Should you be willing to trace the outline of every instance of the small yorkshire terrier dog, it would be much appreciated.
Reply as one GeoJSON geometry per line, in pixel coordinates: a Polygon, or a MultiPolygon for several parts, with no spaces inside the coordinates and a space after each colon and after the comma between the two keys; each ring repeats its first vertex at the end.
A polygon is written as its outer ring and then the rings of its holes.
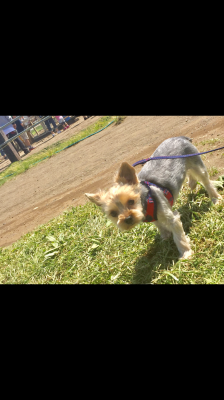
{"type": "MultiPolygon", "coordinates": [[[[180,214],[176,211],[172,212],[171,207],[176,200],[187,175],[190,190],[195,189],[198,180],[203,184],[212,202],[216,205],[222,197],[218,193],[210,180],[205,166],[200,156],[185,157],[187,158],[151,160],[145,163],[138,176],[132,166],[126,162],[122,163],[114,180],[114,185],[107,191],[91,194],[85,193],[89,200],[101,207],[109,219],[122,231],[129,230],[142,222],[153,222],[160,232],[162,239],[168,239],[172,232],[174,241],[180,254],[180,258],[189,259],[193,253],[190,246],[190,240],[185,234],[180,218],[180,214]]],[[[191,142],[192,140],[184,136],[170,138],[161,143],[152,155],[152,157],[162,156],[181,155],[198,153],[197,149],[191,142]]]]}

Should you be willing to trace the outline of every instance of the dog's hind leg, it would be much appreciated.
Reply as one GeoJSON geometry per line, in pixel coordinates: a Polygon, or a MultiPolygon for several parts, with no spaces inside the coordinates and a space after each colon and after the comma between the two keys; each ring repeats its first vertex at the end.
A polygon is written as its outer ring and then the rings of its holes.
{"type": "Polygon", "coordinates": [[[188,184],[191,190],[194,190],[196,188],[197,184],[197,180],[195,179],[194,178],[190,173],[189,171],[188,174],[188,184]]]}
{"type": "Polygon", "coordinates": [[[208,172],[207,172],[206,168],[202,162],[202,166],[196,165],[195,168],[190,170],[189,172],[189,176],[191,177],[189,180],[189,185],[191,188],[190,183],[190,179],[191,179],[191,183],[193,187],[193,182],[197,181],[197,180],[202,183],[206,190],[211,200],[214,204],[217,204],[222,197],[219,195],[209,178],[208,172]]]}

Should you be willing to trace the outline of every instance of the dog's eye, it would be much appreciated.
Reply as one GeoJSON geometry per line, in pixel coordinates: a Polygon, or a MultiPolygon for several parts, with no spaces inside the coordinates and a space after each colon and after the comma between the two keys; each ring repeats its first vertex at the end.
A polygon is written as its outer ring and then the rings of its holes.
{"type": "Polygon", "coordinates": [[[115,211],[111,211],[110,214],[112,217],[117,217],[117,212],[115,211]]]}
{"type": "Polygon", "coordinates": [[[134,200],[128,200],[128,205],[133,205],[134,204],[134,200]]]}

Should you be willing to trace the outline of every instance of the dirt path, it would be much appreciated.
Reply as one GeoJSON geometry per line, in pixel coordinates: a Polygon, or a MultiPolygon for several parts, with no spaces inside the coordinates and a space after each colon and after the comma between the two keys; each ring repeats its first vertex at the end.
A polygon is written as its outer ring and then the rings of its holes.
{"type": "MultiPolygon", "coordinates": [[[[1,206],[2,212],[0,218],[0,246],[5,247],[16,241],[24,234],[31,231],[44,223],[57,216],[69,206],[83,205],[87,201],[84,192],[93,192],[110,186],[115,172],[123,160],[132,163],[143,158],[149,157],[157,146],[168,137],[185,135],[193,138],[193,142],[200,151],[224,146],[224,116],[218,116],[137,116],[129,116],[118,126],[112,125],[96,135],[91,137],[68,149],[59,153],[55,156],[40,163],[36,166],[3,185],[0,189],[1,206]],[[216,143],[204,146],[199,142],[213,138],[218,139],[216,143]]],[[[79,122],[74,124],[66,131],[47,142],[48,145],[59,140],[73,135],[101,117],[95,117],[85,121],[80,118],[79,122]]],[[[210,154],[203,160],[208,168],[214,166],[219,169],[219,175],[224,174],[224,159],[222,155],[224,151],[221,150],[210,154]]],[[[41,142],[33,152],[37,152],[47,145],[41,142]]],[[[140,170],[142,166],[137,166],[136,171],[140,170]]]]}

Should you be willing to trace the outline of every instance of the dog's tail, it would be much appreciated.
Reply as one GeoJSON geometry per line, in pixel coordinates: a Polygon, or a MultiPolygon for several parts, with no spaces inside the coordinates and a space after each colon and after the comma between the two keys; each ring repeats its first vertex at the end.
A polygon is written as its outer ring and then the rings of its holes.
{"type": "Polygon", "coordinates": [[[192,142],[192,139],[184,136],[180,136],[185,139],[186,139],[191,142],[192,142]]]}

